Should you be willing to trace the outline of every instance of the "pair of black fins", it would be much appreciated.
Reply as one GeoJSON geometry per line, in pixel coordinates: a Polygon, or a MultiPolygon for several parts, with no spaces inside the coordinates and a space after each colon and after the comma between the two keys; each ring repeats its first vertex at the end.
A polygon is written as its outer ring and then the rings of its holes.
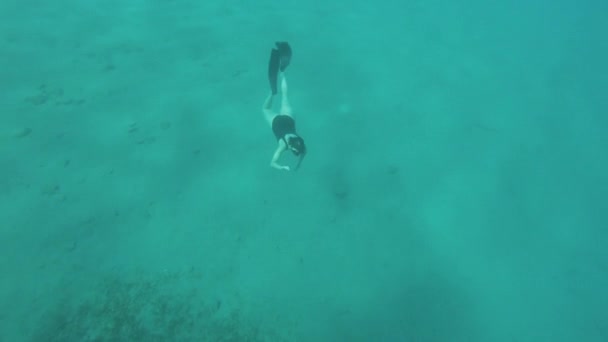
{"type": "Polygon", "coordinates": [[[290,63],[292,55],[292,50],[288,42],[275,42],[276,47],[271,50],[270,58],[268,68],[268,75],[272,94],[275,95],[277,94],[278,82],[278,77],[279,71],[282,72],[285,70],[290,63]]]}

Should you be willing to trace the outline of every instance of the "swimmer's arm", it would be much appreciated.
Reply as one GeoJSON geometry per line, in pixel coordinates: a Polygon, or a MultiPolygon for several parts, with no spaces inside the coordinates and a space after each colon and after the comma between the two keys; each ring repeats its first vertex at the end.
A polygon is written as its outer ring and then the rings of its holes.
{"type": "Polygon", "coordinates": [[[295,170],[298,170],[305,156],[305,154],[301,154],[297,164],[295,168],[295,170]]]}
{"type": "Polygon", "coordinates": [[[280,143],[275,152],[270,163],[270,166],[276,169],[281,170],[285,170],[289,171],[289,167],[278,164],[278,160],[285,149],[280,143]]]}

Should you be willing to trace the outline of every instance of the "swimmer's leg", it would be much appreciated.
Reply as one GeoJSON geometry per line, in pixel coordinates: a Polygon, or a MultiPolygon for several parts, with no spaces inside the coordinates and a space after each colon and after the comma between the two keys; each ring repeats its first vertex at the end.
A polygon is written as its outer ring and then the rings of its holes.
{"type": "Polygon", "coordinates": [[[292,116],[292,109],[289,102],[288,97],[288,88],[286,78],[284,73],[281,73],[281,97],[282,95],[281,104],[281,109],[280,114],[285,115],[292,116]]]}
{"type": "Polygon", "coordinates": [[[277,92],[277,86],[278,76],[279,72],[284,72],[290,63],[292,55],[292,51],[290,45],[286,42],[275,42],[276,47],[271,50],[270,58],[268,64],[268,75],[271,91],[274,96],[277,92]]]}
{"type": "Polygon", "coordinates": [[[262,109],[266,120],[271,127],[272,125],[272,121],[276,115],[277,114],[272,111],[272,107],[274,95],[271,92],[266,99],[263,105],[262,109]]]}
{"type": "Polygon", "coordinates": [[[278,49],[272,49],[271,52],[269,61],[268,66],[268,77],[270,85],[272,95],[277,94],[277,86],[278,76],[281,65],[281,58],[280,53],[278,49]]]}

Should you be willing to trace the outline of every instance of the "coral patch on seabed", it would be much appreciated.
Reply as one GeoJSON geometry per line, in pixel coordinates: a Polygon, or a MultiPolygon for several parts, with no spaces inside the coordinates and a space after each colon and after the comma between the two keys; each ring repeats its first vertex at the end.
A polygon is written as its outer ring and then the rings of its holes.
{"type": "Polygon", "coordinates": [[[192,286],[184,286],[192,275],[186,274],[169,274],[153,275],[141,274],[127,278],[114,276],[106,278],[100,282],[86,298],[75,299],[66,294],[44,315],[37,331],[31,336],[30,341],[42,342],[77,341],[106,341],[110,342],[131,341],[235,341],[288,341],[277,333],[263,328],[260,323],[244,314],[239,308],[225,308],[217,298],[206,298],[192,286]]]}

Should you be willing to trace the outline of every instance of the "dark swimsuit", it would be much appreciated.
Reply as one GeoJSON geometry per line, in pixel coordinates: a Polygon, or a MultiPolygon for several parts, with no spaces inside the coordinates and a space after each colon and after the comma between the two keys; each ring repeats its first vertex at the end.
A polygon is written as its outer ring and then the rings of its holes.
{"type": "Polygon", "coordinates": [[[287,115],[276,115],[272,122],[272,129],[278,141],[279,140],[283,139],[286,144],[285,135],[290,134],[296,134],[295,122],[293,118],[287,115]]]}

